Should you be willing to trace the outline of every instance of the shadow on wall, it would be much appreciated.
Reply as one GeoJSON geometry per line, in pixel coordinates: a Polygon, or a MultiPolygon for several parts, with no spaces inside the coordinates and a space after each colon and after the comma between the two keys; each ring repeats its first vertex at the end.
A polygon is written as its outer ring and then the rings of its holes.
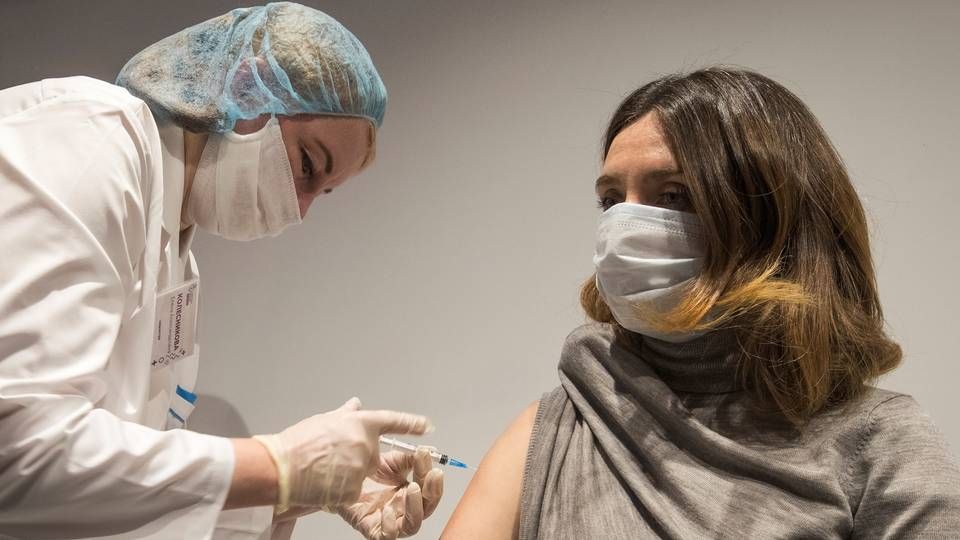
{"type": "Polygon", "coordinates": [[[219,396],[200,394],[197,401],[197,406],[190,416],[187,425],[190,430],[202,433],[231,438],[243,438],[252,436],[249,429],[236,407],[219,396]]]}

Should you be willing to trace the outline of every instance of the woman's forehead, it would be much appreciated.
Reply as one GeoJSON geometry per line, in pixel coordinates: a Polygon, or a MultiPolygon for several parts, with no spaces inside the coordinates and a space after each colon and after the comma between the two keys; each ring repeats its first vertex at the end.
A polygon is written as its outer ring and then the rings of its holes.
{"type": "Polygon", "coordinates": [[[677,166],[674,157],[664,136],[658,120],[655,115],[648,114],[622,130],[614,139],[606,156],[603,167],[604,173],[609,175],[624,174],[637,169],[663,171],[677,170],[677,166]]]}

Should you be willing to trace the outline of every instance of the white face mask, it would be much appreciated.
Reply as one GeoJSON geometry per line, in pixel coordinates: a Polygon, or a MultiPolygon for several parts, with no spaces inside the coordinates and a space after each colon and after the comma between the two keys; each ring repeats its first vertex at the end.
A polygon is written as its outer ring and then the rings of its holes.
{"type": "Polygon", "coordinates": [[[596,283],[599,291],[618,323],[626,329],[645,335],[671,342],[683,342],[697,337],[703,333],[663,333],[655,331],[641,313],[662,315],[677,305],[689,280],[699,273],[704,253],[699,219],[693,214],[651,206],[620,202],[603,213],[600,219],[594,263],[596,267],[596,283]]]}
{"type": "Polygon", "coordinates": [[[214,234],[233,240],[250,240],[277,235],[289,225],[301,223],[298,199],[291,168],[276,117],[272,117],[263,128],[253,134],[241,135],[231,132],[210,135],[201,156],[191,190],[187,208],[187,220],[214,234]]]}

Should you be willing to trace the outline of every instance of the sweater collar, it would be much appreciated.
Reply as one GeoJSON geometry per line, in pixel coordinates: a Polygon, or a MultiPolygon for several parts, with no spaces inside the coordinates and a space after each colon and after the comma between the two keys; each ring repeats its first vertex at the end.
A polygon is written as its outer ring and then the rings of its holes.
{"type": "Polygon", "coordinates": [[[674,391],[697,393],[724,393],[740,390],[742,386],[737,375],[737,369],[741,352],[735,334],[729,330],[715,330],[687,342],[673,343],[630,332],[623,332],[620,339],[628,351],[647,365],[674,391]]]}

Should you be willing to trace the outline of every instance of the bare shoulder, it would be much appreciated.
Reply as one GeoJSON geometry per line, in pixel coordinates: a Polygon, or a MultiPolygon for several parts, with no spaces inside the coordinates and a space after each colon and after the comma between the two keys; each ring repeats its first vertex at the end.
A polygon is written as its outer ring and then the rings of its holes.
{"type": "Polygon", "coordinates": [[[531,434],[539,405],[538,400],[530,405],[515,419],[495,442],[483,459],[446,527],[441,538],[449,539],[509,539],[516,538],[519,526],[519,507],[526,457],[531,434]]]}

